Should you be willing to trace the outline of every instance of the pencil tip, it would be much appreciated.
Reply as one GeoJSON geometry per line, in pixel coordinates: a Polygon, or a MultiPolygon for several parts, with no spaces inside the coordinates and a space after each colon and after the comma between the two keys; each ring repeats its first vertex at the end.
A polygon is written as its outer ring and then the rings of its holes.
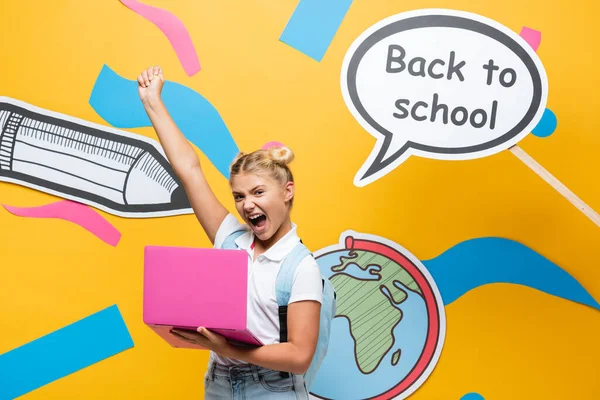
{"type": "Polygon", "coordinates": [[[178,208],[190,208],[191,206],[188,199],[185,191],[183,186],[178,186],[173,192],[171,195],[171,203],[172,205],[177,207],[178,208]]]}

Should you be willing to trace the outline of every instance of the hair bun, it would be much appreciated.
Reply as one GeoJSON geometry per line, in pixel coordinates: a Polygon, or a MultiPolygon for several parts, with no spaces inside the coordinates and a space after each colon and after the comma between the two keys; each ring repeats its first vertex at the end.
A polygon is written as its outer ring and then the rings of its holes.
{"type": "Polygon", "coordinates": [[[271,159],[276,162],[286,165],[292,162],[294,158],[294,153],[287,147],[283,146],[281,147],[270,147],[268,150],[268,154],[271,159]]]}

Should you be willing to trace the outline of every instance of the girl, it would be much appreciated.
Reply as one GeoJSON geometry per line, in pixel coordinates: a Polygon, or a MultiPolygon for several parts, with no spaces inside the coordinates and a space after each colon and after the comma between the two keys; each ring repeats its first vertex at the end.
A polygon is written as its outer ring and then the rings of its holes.
{"type": "Polygon", "coordinates": [[[322,299],[322,282],[318,266],[313,256],[305,257],[296,269],[287,314],[288,341],[280,344],[279,317],[275,289],[277,273],[284,259],[300,240],[290,217],[295,188],[292,174],[287,165],[295,157],[289,148],[282,147],[258,150],[249,154],[240,153],[232,163],[230,170],[230,184],[237,211],[245,224],[241,224],[218,200],[205,179],[197,154],[171,118],[160,97],[164,79],[161,68],[154,66],[144,71],[137,77],[139,95],[169,161],[184,187],[196,216],[214,247],[220,247],[229,235],[243,228],[247,231],[234,241],[242,249],[248,252],[249,271],[248,284],[248,327],[265,345],[251,349],[232,346],[221,336],[202,327],[198,328],[199,344],[210,350],[210,358],[205,380],[205,399],[253,398],[262,399],[309,399],[302,376],[308,368],[315,352],[319,330],[319,318],[322,299]]]}

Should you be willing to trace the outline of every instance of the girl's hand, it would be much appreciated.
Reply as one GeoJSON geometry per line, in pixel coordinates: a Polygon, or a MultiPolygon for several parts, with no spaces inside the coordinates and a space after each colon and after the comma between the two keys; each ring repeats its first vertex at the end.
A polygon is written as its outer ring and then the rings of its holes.
{"type": "Polygon", "coordinates": [[[204,327],[200,327],[196,330],[203,336],[202,343],[199,344],[216,353],[222,356],[226,356],[231,346],[224,337],[220,335],[210,331],[204,327]]]}
{"type": "Polygon", "coordinates": [[[143,103],[148,103],[160,99],[161,93],[164,83],[164,78],[162,70],[160,66],[152,66],[145,70],[137,77],[138,85],[138,93],[143,103]]]}

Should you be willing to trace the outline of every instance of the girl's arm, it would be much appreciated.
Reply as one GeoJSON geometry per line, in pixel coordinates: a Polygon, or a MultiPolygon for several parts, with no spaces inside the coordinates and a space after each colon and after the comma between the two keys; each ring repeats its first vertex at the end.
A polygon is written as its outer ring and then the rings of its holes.
{"type": "Polygon", "coordinates": [[[219,202],[204,176],[199,159],[192,146],[178,128],[169,114],[161,99],[161,93],[164,82],[162,71],[159,67],[150,67],[138,76],[138,90],[141,100],[155,130],[169,162],[182,183],[195,214],[211,242],[214,244],[215,236],[221,223],[228,213],[227,209],[219,202]]]}
{"type": "Polygon", "coordinates": [[[222,356],[243,361],[274,370],[302,374],[308,370],[316,349],[318,339],[321,303],[314,301],[300,301],[289,304],[288,309],[288,342],[262,346],[250,349],[235,347],[216,337],[214,333],[201,328],[200,332],[207,337],[207,346],[222,356]]]}

